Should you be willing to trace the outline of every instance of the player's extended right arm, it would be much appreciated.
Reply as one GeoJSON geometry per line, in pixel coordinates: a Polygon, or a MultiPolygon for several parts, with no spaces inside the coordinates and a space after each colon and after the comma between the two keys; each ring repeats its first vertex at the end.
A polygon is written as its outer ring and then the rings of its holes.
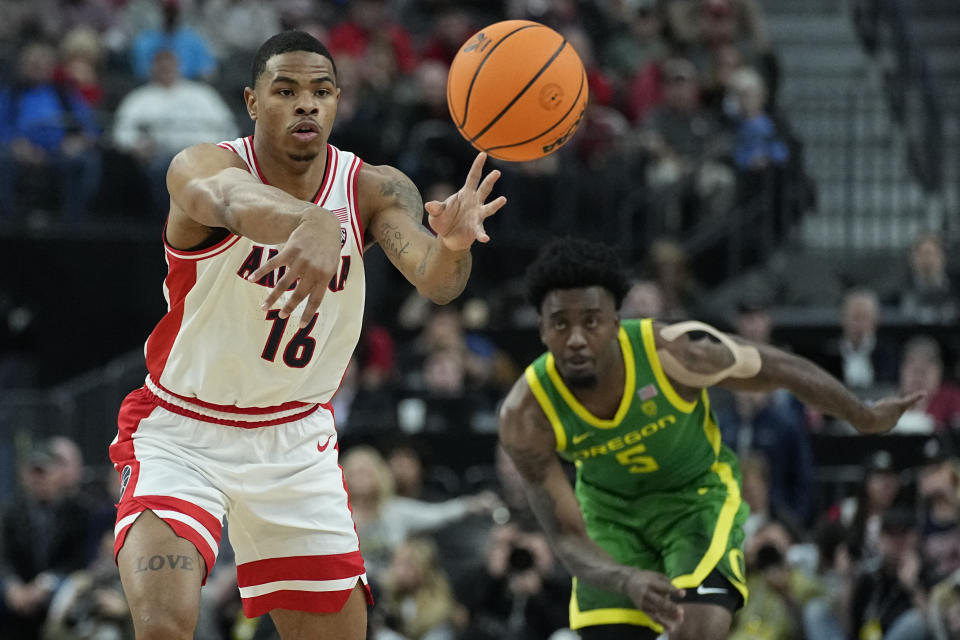
{"type": "Polygon", "coordinates": [[[171,163],[167,176],[171,207],[167,228],[167,238],[176,248],[188,248],[202,242],[213,228],[221,227],[264,244],[284,244],[283,250],[260,267],[249,279],[255,281],[283,265],[286,271],[264,302],[263,309],[269,309],[296,281],[296,286],[280,311],[280,318],[288,317],[301,301],[308,298],[299,321],[302,329],[317,310],[330,281],[340,262],[340,225],[332,213],[311,203],[297,198],[278,188],[263,184],[248,172],[239,156],[209,143],[193,146],[179,153],[171,163]]]}
{"type": "Polygon", "coordinates": [[[247,237],[265,244],[279,244],[285,242],[298,225],[310,218],[331,220],[330,229],[339,243],[339,225],[331,214],[313,204],[297,198],[278,188],[264,184],[248,172],[236,154],[211,144],[201,144],[187,148],[174,157],[167,174],[167,183],[173,207],[193,221],[207,227],[223,227],[235,234],[247,237]]]}
{"type": "Polygon", "coordinates": [[[530,505],[559,558],[571,573],[581,580],[604,590],[627,595],[638,608],[669,630],[676,629],[682,620],[682,610],[675,601],[684,593],[673,586],[665,575],[620,564],[590,538],[575,495],[555,452],[556,440],[552,429],[530,390],[525,378],[521,377],[505,399],[500,412],[500,441],[520,473],[530,505]]]}

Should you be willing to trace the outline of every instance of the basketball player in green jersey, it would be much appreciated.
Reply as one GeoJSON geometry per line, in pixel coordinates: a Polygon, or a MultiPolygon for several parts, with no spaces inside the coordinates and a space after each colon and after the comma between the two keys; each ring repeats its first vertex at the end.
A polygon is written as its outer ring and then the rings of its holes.
{"type": "Polygon", "coordinates": [[[561,240],[548,245],[527,272],[529,294],[540,315],[540,336],[548,351],[531,365],[505,398],[500,416],[500,440],[521,473],[531,506],[559,556],[574,577],[569,624],[586,640],[647,640],[669,630],[671,640],[718,640],[727,637],[734,612],[746,600],[742,546],[748,509],[740,494],[740,475],[737,459],[722,441],[704,388],[715,384],[732,389],[762,391],[785,387],[806,403],[845,420],[864,433],[882,433],[893,427],[902,413],[921,398],[919,394],[864,405],[835,379],[808,361],[768,346],[733,339],[702,323],[661,324],[650,320],[620,320],[617,311],[628,287],[612,248],[577,240],[561,240]],[[556,455],[576,464],[576,487],[572,488],[556,455]]]}

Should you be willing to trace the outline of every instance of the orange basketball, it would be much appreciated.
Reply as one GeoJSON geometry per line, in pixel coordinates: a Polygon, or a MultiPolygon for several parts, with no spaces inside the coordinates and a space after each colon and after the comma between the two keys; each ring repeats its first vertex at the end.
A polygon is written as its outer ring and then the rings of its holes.
{"type": "Polygon", "coordinates": [[[447,100],[451,116],[461,134],[475,147],[498,159],[513,161],[529,161],[548,155],[568,141],[581,121],[588,99],[586,72],[577,53],[564,37],[549,27],[532,21],[510,20],[490,25],[473,35],[462,47],[453,61],[448,75],[447,100]]]}

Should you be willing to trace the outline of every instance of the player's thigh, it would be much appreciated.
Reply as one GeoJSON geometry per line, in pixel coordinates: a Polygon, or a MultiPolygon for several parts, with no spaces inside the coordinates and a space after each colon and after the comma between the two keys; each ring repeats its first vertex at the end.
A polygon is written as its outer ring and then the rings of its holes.
{"type": "Polygon", "coordinates": [[[697,603],[683,603],[682,607],[684,614],[683,623],[678,631],[670,635],[671,640],[725,640],[728,636],[732,620],[732,612],[719,604],[697,603]]]}
{"type": "Polygon", "coordinates": [[[122,582],[138,637],[191,637],[198,617],[201,585],[206,569],[203,558],[192,543],[176,535],[166,523],[149,510],[143,512],[130,527],[118,556],[118,563],[122,582]]]}
{"type": "Polygon", "coordinates": [[[658,633],[649,628],[635,625],[614,625],[601,625],[581,628],[578,631],[582,640],[655,640],[659,637],[658,633]]]}
{"type": "Polygon", "coordinates": [[[270,614],[282,640],[362,640],[366,637],[367,617],[367,604],[365,591],[359,582],[340,611],[324,614],[282,609],[273,609],[270,614]]]}

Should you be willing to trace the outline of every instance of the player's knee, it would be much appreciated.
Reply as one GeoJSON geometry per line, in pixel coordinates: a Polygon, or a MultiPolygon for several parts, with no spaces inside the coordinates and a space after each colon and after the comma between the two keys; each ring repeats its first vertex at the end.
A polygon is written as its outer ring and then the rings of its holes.
{"type": "Polygon", "coordinates": [[[167,609],[149,608],[133,615],[136,640],[192,640],[197,620],[197,612],[185,610],[178,611],[167,609]]]}

